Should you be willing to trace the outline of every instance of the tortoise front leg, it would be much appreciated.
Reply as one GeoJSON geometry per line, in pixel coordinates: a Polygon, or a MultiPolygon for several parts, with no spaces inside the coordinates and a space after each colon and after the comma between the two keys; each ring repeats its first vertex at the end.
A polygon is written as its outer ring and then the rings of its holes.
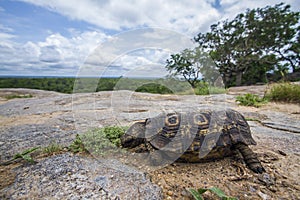
{"type": "Polygon", "coordinates": [[[150,164],[152,166],[157,166],[161,165],[161,164],[163,161],[163,157],[159,151],[155,149],[154,149],[152,145],[148,143],[145,144],[145,145],[148,151],[148,157],[147,155],[148,164],[150,164]]]}
{"type": "Polygon", "coordinates": [[[235,148],[240,151],[245,161],[245,162],[250,169],[256,173],[261,173],[265,172],[265,170],[258,159],[256,154],[248,147],[248,145],[242,143],[238,143],[234,145],[234,149],[235,148]]]}

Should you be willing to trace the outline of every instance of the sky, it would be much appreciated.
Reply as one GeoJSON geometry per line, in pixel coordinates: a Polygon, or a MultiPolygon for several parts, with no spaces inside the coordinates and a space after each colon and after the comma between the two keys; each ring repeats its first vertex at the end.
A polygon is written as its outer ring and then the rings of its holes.
{"type": "MultiPolygon", "coordinates": [[[[192,38],[201,32],[207,32],[212,24],[225,19],[232,19],[238,14],[252,8],[263,7],[282,2],[282,0],[174,0],[127,0],[123,1],[113,0],[20,0],[0,0],[0,76],[108,76],[149,77],[160,77],[167,74],[164,67],[167,59],[172,54],[193,46],[192,38]]],[[[297,0],[287,0],[283,2],[292,6],[291,10],[300,11],[300,5],[297,0]]]]}

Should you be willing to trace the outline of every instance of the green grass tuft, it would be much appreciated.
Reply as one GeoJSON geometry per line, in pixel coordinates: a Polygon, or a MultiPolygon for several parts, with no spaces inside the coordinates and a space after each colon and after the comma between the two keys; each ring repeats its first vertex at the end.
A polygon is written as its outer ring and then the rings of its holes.
{"type": "Polygon", "coordinates": [[[194,93],[197,95],[203,95],[218,94],[223,94],[227,92],[225,88],[216,87],[212,87],[211,86],[207,87],[197,87],[194,89],[194,93]]]}
{"type": "Polygon", "coordinates": [[[195,88],[194,89],[194,94],[198,95],[202,95],[219,94],[223,94],[227,92],[225,88],[221,87],[217,87],[209,85],[207,82],[200,81],[202,82],[197,83],[195,88]]]}
{"type": "Polygon", "coordinates": [[[246,94],[237,96],[236,99],[237,103],[238,101],[240,105],[247,106],[259,107],[267,103],[269,101],[265,98],[262,98],[257,95],[248,93],[246,94]]]}
{"type": "Polygon", "coordinates": [[[63,150],[63,147],[60,145],[54,142],[52,143],[48,146],[43,148],[42,151],[44,153],[50,155],[60,152],[63,150]]]}
{"type": "Polygon", "coordinates": [[[274,84],[271,88],[266,94],[266,98],[270,99],[271,101],[275,101],[291,103],[300,103],[300,86],[299,84],[285,83],[281,83],[279,84],[274,84]]]}

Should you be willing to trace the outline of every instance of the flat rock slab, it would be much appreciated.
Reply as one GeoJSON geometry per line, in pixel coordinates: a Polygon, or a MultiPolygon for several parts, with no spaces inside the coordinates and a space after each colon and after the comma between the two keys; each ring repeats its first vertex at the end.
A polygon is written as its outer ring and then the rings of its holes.
{"type": "Polygon", "coordinates": [[[271,149],[274,151],[280,150],[290,154],[295,154],[299,156],[300,150],[300,136],[298,133],[294,133],[281,130],[272,128],[265,126],[261,126],[261,124],[260,123],[249,121],[251,122],[248,122],[251,128],[252,134],[254,136],[255,140],[258,144],[257,146],[253,147],[255,149],[261,147],[263,148],[262,152],[267,149],[271,149]]]}
{"type": "Polygon", "coordinates": [[[19,199],[105,199],[144,199],[155,200],[162,199],[162,193],[160,188],[148,180],[145,174],[122,164],[115,160],[98,160],[91,158],[77,156],[69,154],[62,154],[47,158],[34,165],[16,169],[17,173],[17,177],[14,184],[6,188],[2,189],[0,198],[19,199]]]}
{"type": "Polygon", "coordinates": [[[296,119],[289,116],[288,114],[276,112],[265,111],[264,113],[268,116],[268,119],[266,120],[262,120],[261,123],[265,126],[275,129],[279,130],[288,131],[286,132],[300,133],[300,122],[296,119]]]}
{"type": "Polygon", "coordinates": [[[100,92],[96,93],[64,94],[44,91],[19,89],[10,89],[0,90],[0,162],[9,160],[15,154],[36,146],[44,147],[54,142],[67,147],[77,134],[83,133],[88,129],[112,125],[131,125],[134,121],[155,116],[161,112],[184,111],[194,111],[211,108],[232,108],[242,113],[248,120],[254,138],[258,145],[251,147],[258,155],[267,171],[276,177],[276,182],[271,189],[257,182],[255,175],[251,174],[254,180],[248,178],[233,182],[228,180],[232,176],[236,176],[237,172],[231,160],[227,159],[227,165],[223,165],[226,160],[213,163],[190,164],[169,166],[149,175],[153,183],[142,173],[115,160],[96,160],[91,158],[75,156],[71,154],[64,154],[42,159],[36,165],[24,166],[11,170],[14,166],[7,166],[9,170],[0,167],[0,181],[7,183],[15,183],[0,185],[0,199],[143,199],[162,199],[161,193],[165,194],[163,198],[179,199],[190,198],[186,193],[186,189],[191,187],[196,188],[209,186],[217,186],[225,189],[226,194],[244,199],[260,199],[267,195],[266,199],[298,199],[295,195],[299,193],[299,169],[300,151],[299,147],[300,137],[299,131],[300,127],[300,106],[296,105],[277,104],[272,102],[260,108],[247,107],[239,106],[235,101],[235,95],[257,91],[260,96],[265,89],[256,87],[231,89],[227,95],[210,95],[206,96],[186,95],[165,95],[138,93],[126,91],[100,92]],[[31,94],[33,98],[6,100],[5,96],[15,94],[31,94]],[[227,166],[229,174],[224,174],[224,166],[227,166]],[[13,175],[6,174],[17,174],[15,180],[13,175]],[[224,182],[223,177],[229,181],[224,182]],[[154,184],[160,185],[161,189],[154,184]]]}
{"type": "Polygon", "coordinates": [[[63,146],[68,146],[72,141],[76,133],[74,130],[69,130],[65,127],[43,124],[23,124],[25,125],[20,125],[8,127],[0,128],[0,144],[1,160],[8,160],[12,158],[12,156],[25,150],[34,147],[42,147],[47,146],[51,144],[59,144],[63,146]]]}

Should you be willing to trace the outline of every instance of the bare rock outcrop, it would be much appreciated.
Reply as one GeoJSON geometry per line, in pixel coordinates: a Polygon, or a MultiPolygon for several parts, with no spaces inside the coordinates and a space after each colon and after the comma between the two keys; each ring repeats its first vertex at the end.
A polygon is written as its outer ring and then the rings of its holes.
{"type": "MultiPolygon", "coordinates": [[[[113,125],[129,125],[138,120],[154,116],[161,112],[197,110],[209,108],[232,108],[242,112],[249,121],[253,136],[258,144],[251,147],[258,155],[269,175],[269,180],[266,174],[262,177],[249,173],[229,158],[211,163],[189,164],[174,164],[150,173],[146,175],[139,170],[127,166],[114,159],[96,159],[78,156],[67,153],[39,159],[37,164],[28,166],[7,167],[0,167],[0,187],[0,198],[16,199],[53,198],[79,199],[83,198],[106,199],[158,199],[162,198],[179,199],[190,199],[191,197],[186,191],[190,188],[217,186],[225,190],[228,194],[244,199],[299,199],[300,185],[299,167],[300,155],[299,145],[300,141],[300,109],[300,105],[269,103],[261,108],[255,108],[239,106],[235,101],[235,95],[247,92],[247,88],[239,88],[226,94],[202,96],[190,95],[161,95],[120,91],[73,94],[62,94],[51,92],[23,89],[4,89],[0,91],[0,162],[6,161],[26,149],[38,146],[43,147],[47,146],[53,142],[66,146],[70,144],[77,134],[81,134],[91,128],[113,125]],[[32,98],[7,100],[4,96],[16,93],[25,95],[32,94],[32,98]],[[9,179],[13,184],[7,184],[9,179]]],[[[257,92],[262,95],[261,85],[257,92]]],[[[249,91],[257,91],[252,86],[249,91]]]]}
{"type": "Polygon", "coordinates": [[[68,154],[62,154],[43,159],[37,164],[17,169],[17,176],[14,184],[2,190],[3,198],[16,199],[72,199],[150,199],[155,200],[162,199],[161,189],[150,181],[145,174],[122,164],[115,160],[100,160],[68,154]]]}

